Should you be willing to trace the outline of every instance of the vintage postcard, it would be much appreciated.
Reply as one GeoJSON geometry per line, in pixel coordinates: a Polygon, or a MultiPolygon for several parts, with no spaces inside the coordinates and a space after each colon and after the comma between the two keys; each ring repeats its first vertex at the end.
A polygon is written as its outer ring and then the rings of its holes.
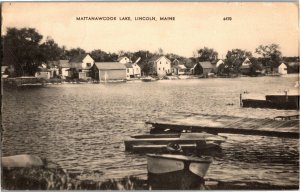
{"type": "Polygon", "coordinates": [[[299,189],[299,4],[293,2],[61,2],[6,2],[1,4],[1,88],[2,92],[1,161],[1,186],[3,190],[215,190],[254,190],[299,189]]]}

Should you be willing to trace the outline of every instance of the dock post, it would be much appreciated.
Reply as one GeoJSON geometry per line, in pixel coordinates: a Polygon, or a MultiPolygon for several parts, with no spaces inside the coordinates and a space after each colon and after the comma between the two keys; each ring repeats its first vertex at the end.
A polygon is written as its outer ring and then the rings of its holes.
{"type": "Polygon", "coordinates": [[[243,107],[242,97],[242,93],[240,93],[240,107],[243,107]]]}

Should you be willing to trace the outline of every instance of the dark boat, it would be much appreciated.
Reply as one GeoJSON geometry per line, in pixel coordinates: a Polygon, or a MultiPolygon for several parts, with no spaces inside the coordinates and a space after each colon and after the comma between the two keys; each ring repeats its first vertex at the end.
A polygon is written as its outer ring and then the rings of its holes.
{"type": "Polygon", "coordinates": [[[156,155],[158,154],[147,154],[147,160],[148,180],[150,188],[155,190],[170,189],[200,189],[203,184],[204,186],[204,177],[206,174],[212,161],[212,157],[196,157],[180,155],[168,154],[156,155]]]}

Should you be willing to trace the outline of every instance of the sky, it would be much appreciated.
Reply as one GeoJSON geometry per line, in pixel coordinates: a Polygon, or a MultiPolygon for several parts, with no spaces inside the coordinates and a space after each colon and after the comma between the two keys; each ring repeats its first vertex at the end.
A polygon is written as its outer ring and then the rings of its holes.
{"type": "Polygon", "coordinates": [[[2,36],[6,31],[6,27],[32,27],[45,37],[50,36],[61,46],[65,45],[68,49],[80,47],[89,52],[95,49],[100,49],[108,52],[148,50],[154,52],[161,48],[167,53],[173,53],[188,57],[192,56],[195,51],[205,46],[216,50],[219,54],[219,58],[225,57],[228,50],[239,48],[254,53],[256,48],[260,45],[275,43],[280,45],[281,51],[284,56],[299,56],[298,3],[236,3],[217,2],[211,3],[196,2],[182,3],[145,3],[137,2],[117,3],[113,2],[65,3],[36,3],[4,3],[2,10],[2,36]],[[76,20],[76,17],[116,17],[116,20],[108,21],[76,20]],[[156,17],[156,21],[145,21],[135,20],[135,17],[156,17]],[[159,17],[174,17],[175,20],[162,21],[159,17]],[[120,20],[119,17],[130,17],[132,21],[120,20]],[[224,20],[224,17],[231,17],[231,20],[224,20]]]}

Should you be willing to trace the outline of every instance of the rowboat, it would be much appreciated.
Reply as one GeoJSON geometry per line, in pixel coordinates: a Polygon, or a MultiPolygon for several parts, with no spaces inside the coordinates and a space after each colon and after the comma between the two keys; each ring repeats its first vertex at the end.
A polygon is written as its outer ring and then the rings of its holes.
{"type": "Polygon", "coordinates": [[[149,153],[154,152],[158,153],[168,152],[167,146],[171,144],[178,144],[183,151],[189,151],[199,149],[206,149],[220,146],[220,144],[226,141],[226,137],[205,133],[182,133],[180,134],[160,134],[140,135],[136,135],[124,141],[126,151],[129,151],[141,153],[149,153]]]}
{"type": "Polygon", "coordinates": [[[149,76],[147,77],[142,78],[140,79],[144,82],[148,82],[154,81],[158,80],[149,76]]]}
{"type": "Polygon", "coordinates": [[[157,154],[147,154],[147,162],[148,178],[149,184],[152,189],[200,189],[200,185],[204,185],[204,177],[206,174],[212,161],[212,157],[196,157],[180,155],[166,154],[159,155],[157,154]]]}

